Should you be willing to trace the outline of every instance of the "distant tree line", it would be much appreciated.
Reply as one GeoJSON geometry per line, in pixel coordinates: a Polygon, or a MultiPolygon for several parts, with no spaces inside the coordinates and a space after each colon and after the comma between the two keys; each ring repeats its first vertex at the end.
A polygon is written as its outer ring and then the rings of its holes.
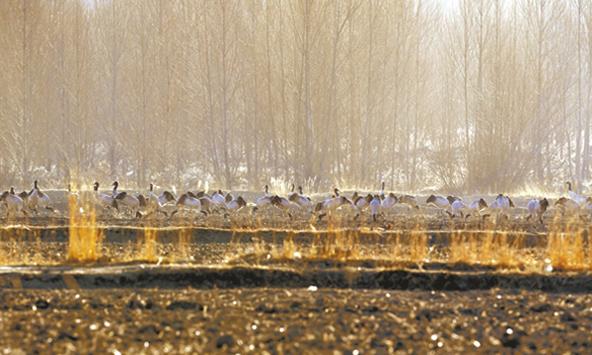
{"type": "Polygon", "coordinates": [[[592,111],[592,2],[584,0],[460,0],[451,4],[434,0],[71,0],[1,0],[0,11],[0,185],[23,184],[41,176],[47,185],[64,186],[69,182],[119,178],[142,187],[151,182],[196,184],[207,180],[211,186],[260,189],[268,181],[296,182],[317,190],[335,186],[378,186],[381,180],[394,190],[442,189],[484,192],[519,189],[531,186],[549,188],[569,178],[582,182],[590,180],[590,131],[592,111]]]}

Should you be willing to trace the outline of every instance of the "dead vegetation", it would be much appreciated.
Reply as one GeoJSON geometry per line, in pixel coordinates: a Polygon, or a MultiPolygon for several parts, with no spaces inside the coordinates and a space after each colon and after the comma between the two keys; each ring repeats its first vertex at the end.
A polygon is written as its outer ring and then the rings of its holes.
{"type": "MultiPolygon", "coordinates": [[[[533,272],[570,271],[592,271],[592,246],[590,239],[591,227],[583,226],[580,219],[567,220],[556,217],[547,224],[548,233],[534,233],[505,226],[488,225],[483,229],[460,226],[453,222],[441,222],[441,228],[434,230],[432,220],[415,216],[413,227],[390,230],[378,227],[370,228],[353,224],[348,216],[335,215],[328,218],[325,229],[318,230],[311,224],[304,230],[267,228],[262,216],[253,219],[254,224],[247,228],[234,224],[231,228],[217,230],[223,234],[233,233],[230,242],[215,243],[223,255],[220,262],[235,264],[288,264],[299,268],[308,265],[360,265],[368,267],[409,267],[420,268],[435,264],[533,272]]],[[[200,263],[207,259],[208,255],[197,255],[213,245],[200,245],[201,233],[216,232],[216,229],[195,229],[190,220],[181,221],[180,226],[160,228],[151,225],[131,227],[136,239],[129,239],[124,244],[114,245],[105,242],[105,227],[98,222],[91,202],[71,196],[69,202],[67,249],[57,243],[46,243],[39,238],[43,228],[8,226],[0,230],[0,263],[7,265],[28,265],[86,263],[200,263]],[[161,242],[164,236],[168,242],[161,242]]]]}

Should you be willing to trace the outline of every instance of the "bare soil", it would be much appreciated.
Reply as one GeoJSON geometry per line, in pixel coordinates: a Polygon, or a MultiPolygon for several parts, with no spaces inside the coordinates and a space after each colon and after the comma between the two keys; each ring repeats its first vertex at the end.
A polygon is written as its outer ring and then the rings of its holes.
{"type": "Polygon", "coordinates": [[[434,350],[446,353],[477,352],[496,353],[590,353],[592,345],[592,297],[588,294],[573,294],[502,290],[446,292],[365,290],[248,288],[215,290],[129,290],[113,289],[91,290],[0,290],[0,347],[12,353],[99,353],[120,351],[124,353],[330,353],[334,352],[351,354],[355,350],[365,353],[427,353],[434,350]]]}

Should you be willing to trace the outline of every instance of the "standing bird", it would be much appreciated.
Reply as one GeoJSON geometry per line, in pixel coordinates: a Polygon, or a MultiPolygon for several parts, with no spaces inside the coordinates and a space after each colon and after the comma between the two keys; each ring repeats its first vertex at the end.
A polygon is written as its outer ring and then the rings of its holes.
{"type": "Polygon", "coordinates": [[[371,194],[369,194],[363,197],[363,196],[358,195],[357,190],[353,195],[351,199],[351,200],[355,207],[359,210],[361,210],[369,206],[370,202],[372,201],[373,197],[371,194]]]}
{"type": "MultiPolygon", "coordinates": [[[[177,200],[176,203],[177,208],[183,210],[190,210],[197,211],[207,216],[208,212],[204,210],[201,201],[201,199],[193,196],[190,192],[182,194],[177,200]]],[[[177,209],[171,213],[171,217],[179,211],[177,209]]]]}
{"type": "Polygon", "coordinates": [[[140,205],[143,205],[149,210],[148,215],[155,212],[165,214],[163,215],[168,216],[168,212],[165,210],[167,206],[173,207],[173,205],[176,200],[174,195],[170,192],[165,190],[158,196],[154,191],[154,186],[151,182],[149,186],[149,191],[145,200],[142,204],[142,198],[138,197],[140,201],[140,205]]]}
{"type": "Polygon", "coordinates": [[[508,195],[498,194],[495,200],[489,205],[489,209],[497,212],[497,218],[503,217],[508,218],[510,209],[515,207],[513,202],[508,195]]]}
{"type": "Polygon", "coordinates": [[[382,200],[382,207],[388,209],[393,207],[398,203],[398,199],[395,194],[391,192],[382,200]]]}
{"type": "Polygon", "coordinates": [[[218,206],[222,206],[226,203],[226,199],[221,189],[213,193],[210,199],[218,206]]]}
{"type": "Polygon", "coordinates": [[[441,196],[432,194],[427,198],[426,203],[426,204],[434,206],[441,209],[447,209],[449,208],[451,203],[448,198],[441,196]]]}
{"type": "Polygon", "coordinates": [[[381,200],[380,195],[376,194],[369,203],[370,208],[373,221],[376,222],[377,220],[378,215],[380,212],[381,204],[381,200]]]}
{"type": "Polygon", "coordinates": [[[113,196],[117,201],[118,205],[122,205],[127,207],[132,213],[135,212],[135,217],[141,219],[142,215],[139,211],[140,204],[140,200],[136,197],[124,191],[120,192],[118,190],[119,185],[118,181],[114,181],[112,185],[113,187],[113,196]]]}
{"type": "Polygon", "coordinates": [[[118,211],[118,206],[117,201],[112,194],[101,193],[99,190],[99,182],[95,181],[93,185],[94,197],[96,203],[105,208],[114,208],[118,211]]]}
{"type": "Polygon", "coordinates": [[[292,211],[293,211],[300,208],[298,204],[294,203],[287,199],[283,197],[277,195],[273,195],[271,199],[271,205],[287,213],[288,216],[291,220],[292,216],[292,211]]]}
{"type": "Polygon", "coordinates": [[[567,185],[568,189],[568,195],[571,200],[575,201],[578,205],[582,205],[586,203],[586,196],[584,196],[573,191],[572,187],[572,183],[568,180],[565,184],[567,185]]]}
{"type": "Polygon", "coordinates": [[[469,217],[474,214],[483,218],[485,218],[489,216],[487,215],[481,215],[481,211],[482,211],[488,207],[488,206],[487,202],[482,198],[477,199],[479,200],[475,200],[469,204],[468,208],[468,212],[465,216],[465,219],[469,217]]]}
{"type": "Polygon", "coordinates": [[[490,208],[505,211],[509,210],[510,208],[514,208],[515,206],[513,202],[508,195],[498,194],[495,200],[491,203],[490,208]]]}
{"type": "Polygon", "coordinates": [[[353,203],[349,199],[344,196],[340,196],[339,191],[336,187],[334,190],[335,195],[320,202],[315,205],[315,212],[323,212],[318,215],[318,220],[320,220],[328,213],[332,212],[336,210],[340,207],[345,205],[349,205],[353,206],[353,203]]]}
{"type": "Polygon", "coordinates": [[[581,206],[575,201],[572,199],[564,197],[561,197],[556,201],[554,205],[559,208],[563,215],[566,212],[579,212],[581,206]]]}
{"type": "Polygon", "coordinates": [[[246,201],[244,200],[242,196],[238,196],[237,198],[227,202],[226,205],[226,209],[232,211],[237,211],[241,209],[247,205],[246,201]]]}
{"type": "Polygon", "coordinates": [[[417,200],[414,196],[410,195],[403,195],[399,197],[398,202],[401,204],[406,205],[410,207],[415,209],[419,209],[419,204],[418,206],[417,200]]]}
{"type": "Polygon", "coordinates": [[[24,202],[22,198],[16,195],[14,191],[14,187],[10,187],[10,191],[4,191],[0,196],[0,202],[3,202],[7,210],[7,216],[8,218],[11,214],[15,215],[22,212],[26,216],[27,214],[24,208],[24,202]]]}
{"type": "Polygon", "coordinates": [[[39,181],[35,180],[33,189],[29,192],[26,201],[27,207],[32,211],[38,214],[38,208],[43,208],[51,211],[55,211],[50,205],[50,200],[49,196],[41,191],[38,186],[38,182],[39,181]]]}
{"type": "Polygon", "coordinates": [[[527,204],[527,208],[530,214],[526,217],[527,221],[531,218],[536,216],[542,225],[543,223],[543,215],[549,206],[549,201],[545,198],[544,198],[540,200],[537,199],[533,199],[529,200],[527,204]]]}
{"type": "Polygon", "coordinates": [[[272,196],[269,195],[269,189],[268,185],[264,185],[264,195],[256,199],[255,203],[256,205],[254,209],[255,212],[258,208],[259,208],[270,205],[271,204],[272,196]]]}
{"type": "Polygon", "coordinates": [[[297,204],[298,205],[302,208],[310,210],[312,207],[312,201],[310,197],[304,195],[302,191],[302,186],[298,186],[298,192],[291,193],[288,199],[292,202],[297,204]]]}
{"type": "Polygon", "coordinates": [[[465,218],[464,211],[467,210],[468,206],[461,200],[460,199],[456,199],[450,204],[451,210],[450,216],[453,218],[454,217],[460,215],[461,218],[465,218]]]}

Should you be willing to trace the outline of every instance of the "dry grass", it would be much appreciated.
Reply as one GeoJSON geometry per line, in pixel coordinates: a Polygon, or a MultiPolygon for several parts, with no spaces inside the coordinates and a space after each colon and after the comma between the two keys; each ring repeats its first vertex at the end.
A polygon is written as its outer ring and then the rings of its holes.
{"type": "Polygon", "coordinates": [[[68,197],[69,215],[69,238],[67,260],[71,262],[95,262],[101,258],[101,245],[103,238],[102,230],[97,226],[96,219],[96,212],[93,204],[88,201],[80,201],[76,195],[71,195],[68,197]]]}
{"type": "Polygon", "coordinates": [[[158,231],[153,228],[145,228],[143,231],[143,242],[141,246],[141,253],[137,259],[148,262],[155,262],[158,260],[157,251],[157,247],[158,231]]]}
{"type": "MultiPolygon", "coordinates": [[[[583,226],[580,220],[555,219],[547,225],[548,233],[537,235],[519,230],[496,230],[494,226],[487,226],[487,230],[458,228],[454,223],[443,225],[442,230],[430,231],[428,221],[419,218],[415,219],[413,228],[393,231],[376,228],[352,227],[351,216],[327,216],[327,230],[316,231],[312,225],[308,231],[299,231],[280,229],[263,230],[261,220],[257,216],[252,219],[253,228],[245,229],[243,223],[237,223],[232,230],[235,234],[226,248],[226,261],[246,260],[250,262],[299,261],[313,261],[326,260],[340,262],[376,261],[378,265],[399,265],[435,263],[477,265],[504,269],[543,272],[552,270],[571,271],[592,271],[592,245],[589,238],[592,228],[583,226]],[[526,237],[542,239],[536,248],[526,247],[526,237]]],[[[69,196],[69,236],[66,257],[52,259],[51,263],[61,262],[90,263],[99,261],[124,262],[170,262],[190,263],[196,260],[192,240],[196,231],[189,222],[180,227],[159,228],[142,226],[137,227],[139,238],[135,243],[129,242],[118,256],[104,255],[103,231],[106,226],[98,225],[93,204],[83,199],[69,196]],[[178,239],[166,250],[159,242],[159,237],[165,234],[174,236],[178,239]]],[[[47,264],[47,246],[42,243],[40,237],[41,229],[8,226],[0,229],[0,265],[26,264],[30,265],[47,264]]]]}

